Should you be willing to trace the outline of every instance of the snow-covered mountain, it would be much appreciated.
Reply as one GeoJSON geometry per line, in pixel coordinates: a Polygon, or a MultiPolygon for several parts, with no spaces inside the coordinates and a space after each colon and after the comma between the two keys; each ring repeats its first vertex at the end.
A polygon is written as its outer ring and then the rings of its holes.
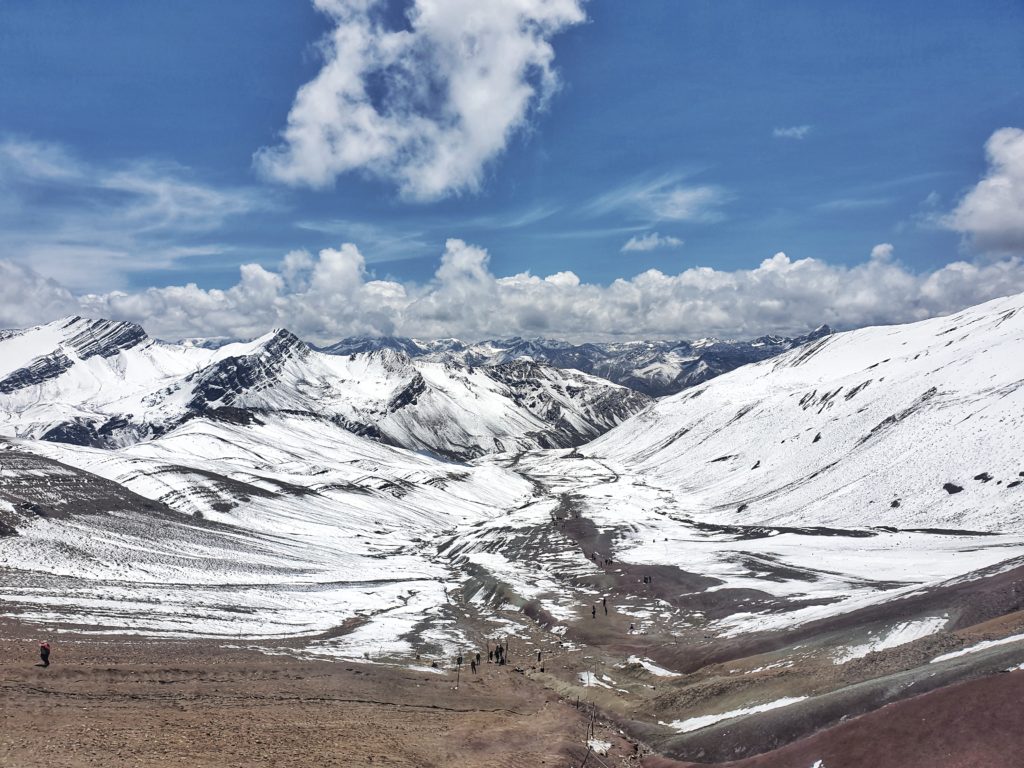
{"type": "Polygon", "coordinates": [[[171,344],[151,339],[139,325],[76,317],[25,330],[0,334],[0,434],[111,448],[151,439],[197,417],[246,422],[267,413],[311,414],[328,424],[400,446],[463,459],[495,451],[580,445],[638,412],[650,402],[646,396],[586,374],[523,361],[484,368],[413,358],[386,347],[343,356],[316,352],[287,330],[279,329],[250,342],[220,345],[171,344]]]}
{"type": "Polygon", "coordinates": [[[673,394],[746,364],[766,359],[830,334],[831,328],[822,326],[809,334],[798,337],[764,336],[747,341],[725,341],[714,339],[691,341],[642,341],[574,344],[554,339],[523,339],[518,337],[467,344],[456,339],[443,339],[424,341],[400,337],[351,337],[321,349],[328,354],[345,355],[385,349],[399,351],[411,357],[437,361],[453,361],[470,366],[493,366],[524,359],[532,360],[563,369],[571,369],[595,375],[654,397],[673,394]]]}
{"type": "Polygon", "coordinates": [[[920,527],[1016,531],[1024,527],[1024,456],[1020,453],[1024,414],[1024,295],[989,302],[954,315],[901,326],[875,327],[827,336],[770,360],[741,368],[667,399],[585,447],[584,454],[606,458],[682,491],[701,519],[752,524],[920,527]]]}

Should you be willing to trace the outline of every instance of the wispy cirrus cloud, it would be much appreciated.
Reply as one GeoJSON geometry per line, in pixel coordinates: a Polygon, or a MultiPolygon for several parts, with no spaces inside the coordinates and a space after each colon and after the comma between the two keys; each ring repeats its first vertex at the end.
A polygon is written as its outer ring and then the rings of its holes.
{"type": "Polygon", "coordinates": [[[64,282],[78,288],[102,288],[117,284],[124,272],[169,267],[180,259],[219,254],[229,249],[214,234],[230,218],[273,206],[266,194],[252,189],[219,187],[199,181],[188,169],[176,164],[137,160],[105,165],[82,160],[62,145],[9,137],[0,142],[0,242],[7,256],[30,264],[37,270],[61,276],[64,282]]]}
{"type": "Polygon", "coordinates": [[[582,0],[411,0],[403,28],[391,29],[384,22],[384,0],[314,0],[314,6],[330,18],[335,28],[320,47],[325,63],[317,76],[298,90],[279,144],[261,149],[253,156],[256,167],[268,177],[288,184],[324,188],[344,173],[361,172],[395,183],[407,200],[427,201],[479,189],[486,165],[503,152],[511,136],[528,124],[532,113],[543,107],[559,86],[551,40],[558,32],[585,20],[582,0]]]}
{"type": "Polygon", "coordinates": [[[606,192],[588,203],[583,209],[585,215],[599,216],[614,213],[624,214],[635,219],[650,221],[711,222],[725,218],[721,208],[733,198],[732,194],[723,187],[715,185],[697,185],[685,183],[683,176],[671,175],[652,179],[634,181],[606,192]]]}
{"type": "Polygon", "coordinates": [[[672,236],[663,236],[656,232],[651,232],[641,236],[639,235],[631,237],[621,248],[621,252],[644,252],[651,251],[662,248],[677,248],[683,246],[683,240],[672,236]]]}
{"type": "Polygon", "coordinates": [[[795,140],[804,140],[812,131],[813,127],[810,125],[796,125],[798,126],[780,127],[774,128],[772,134],[774,138],[790,139],[795,140]]]}
{"type": "Polygon", "coordinates": [[[815,206],[816,210],[827,211],[852,211],[883,207],[893,203],[897,200],[892,197],[847,197],[826,201],[815,206]]]}

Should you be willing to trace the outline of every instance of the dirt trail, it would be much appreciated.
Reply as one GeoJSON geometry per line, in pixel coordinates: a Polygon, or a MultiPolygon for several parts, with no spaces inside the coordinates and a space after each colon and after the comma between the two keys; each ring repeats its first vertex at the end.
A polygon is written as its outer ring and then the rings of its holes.
{"type": "Polygon", "coordinates": [[[94,638],[53,636],[53,664],[47,669],[35,667],[34,629],[6,624],[0,629],[0,767],[105,766],[365,766],[522,766],[563,765],[583,757],[584,714],[534,682],[507,669],[488,668],[475,677],[465,674],[457,691],[453,675],[373,665],[308,661],[221,648],[209,641],[167,642],[125,637],[94,638]]]}

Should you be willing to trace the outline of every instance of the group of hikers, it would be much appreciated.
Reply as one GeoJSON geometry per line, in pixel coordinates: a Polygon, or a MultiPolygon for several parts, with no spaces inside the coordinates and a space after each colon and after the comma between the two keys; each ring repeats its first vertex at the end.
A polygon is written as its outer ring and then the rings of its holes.
{"type": "MultiPolygon", "coordinates": [[[[494,649],[488,647],[487,658],[488,663],[496,663],[500,665],[505,665],[507,661],[507,646],[498,643],[494,649]]],[[[482,657],[480,652],[476,652],[475,655],[471,654],[469,660],[471,670],[473,674],[476,674],[482,663],[482,657]]],[[[465,660],[461,652],[455,659],[456,666],[461,667],[465,660]]],[[[538,652],[538,661],[540,658],[540,652],[538,652]]]]}

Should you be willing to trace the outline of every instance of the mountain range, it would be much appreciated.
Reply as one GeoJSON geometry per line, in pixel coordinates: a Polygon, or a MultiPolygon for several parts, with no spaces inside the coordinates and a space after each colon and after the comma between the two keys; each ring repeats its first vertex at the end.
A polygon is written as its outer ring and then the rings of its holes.
{"type": "Polygon", "coordinates": [[[392,349],[414,358],[438,361],[455,361],[463,365],[489,367],[527,358],[557,368],[575,370],[601,377],[653,397],[670,395],[746,364],[769,358],[833,333],[826,324],[805,335],[794,337],[768,335],[745,341],[725,341],[711,338],[698,340],[601,342],[575,344],[555,339],[525,339],[517,337],[468,343],[453,338],[423,341],[402,337],[351,337],[320,349],[325,353],[340,355],[358,354],[381,349],[392,349]]]}
{"type": "Polygon", "coordinates": [[[140,326],[129,323],[70,317],[46,325],[0,334],[0,429],[14,436],[100,447],[118,447],[156,438],[197,417],[246,423],[273,412],[309,415],[325,424],[394,445],[458,459],[494,452],[580,445],[647,407],[649,397],[595,376],[519,358],[484,367],[415,357],[385,346],[342,356],[315,351],[287,330],[278,329],[252,341],[211,348],[195,344],[172,344],[151,339],[140,326]]]}

